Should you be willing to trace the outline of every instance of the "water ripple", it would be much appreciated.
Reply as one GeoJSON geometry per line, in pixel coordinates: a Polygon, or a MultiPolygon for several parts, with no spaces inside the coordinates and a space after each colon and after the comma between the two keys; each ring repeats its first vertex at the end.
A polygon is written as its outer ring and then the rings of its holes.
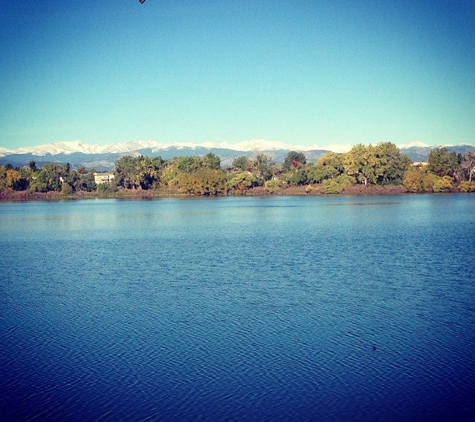
{"type": "Polygon", "coordinates": [[[195,421],[436,420],[469,420],[475,413],[475,351],[473,346],[475,328],[473,235],[473,202],[465,197],[452,203],[450,220],[429,197],[403,197],[365,206],[345,206],[345,198],[295,198],[262,206],[250,198],[238,203],[195,201],[163,201],[98,203],[97,211],[111,216],[107,219],[89,214],[94,207],[76,208],[78,204],[51,204],[50,219],[29,214],[21,230],[16,228],[11,214],[11,228],[3,227],[0,329],[1,386],[0,412],[8,420],[191,420],[195,421]],[[95,221],[91,229],[83,220],[95,221]]]}

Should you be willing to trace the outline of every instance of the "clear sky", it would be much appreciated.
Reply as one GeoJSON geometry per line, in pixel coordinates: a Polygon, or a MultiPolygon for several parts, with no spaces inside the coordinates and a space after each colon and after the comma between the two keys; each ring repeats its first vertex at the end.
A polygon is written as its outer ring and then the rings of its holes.
{"type": "Polygon", "coordinates": [[[388,1],[330,0],[248,0],[147,0],[143,5],[137,0],[0,0],[0,146],[9,149],[52,142],[77,140],[98,145],[139,140],[166,143],[239,142],[257,138],[297,145],[364,144],[389,141],[398,144],[420,141],[428,144],[459,143],[475,144],[475,0],[388,1]]]}

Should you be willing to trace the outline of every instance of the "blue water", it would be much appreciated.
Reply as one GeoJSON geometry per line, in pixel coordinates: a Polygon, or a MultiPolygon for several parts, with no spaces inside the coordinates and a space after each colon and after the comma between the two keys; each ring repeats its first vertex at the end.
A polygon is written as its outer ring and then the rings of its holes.
{"type": "Polygon", "coordinates": [[[475,195],[419,195],[386,197],[298,197],[191,199],[166,199],[143,201],[97,200],[54,202],[0,203],[0,392],[0,420],[101,421],[361,421],[475,420],[475,195]]]}

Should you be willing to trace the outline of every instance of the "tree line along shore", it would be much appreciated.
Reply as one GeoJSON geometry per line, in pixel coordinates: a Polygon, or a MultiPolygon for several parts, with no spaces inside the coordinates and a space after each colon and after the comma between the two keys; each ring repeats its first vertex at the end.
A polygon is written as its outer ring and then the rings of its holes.
{"type": "Polygon", "coordinates": [[[14,168],[8,164],[0,167],[0,200],[16,200],[103,197],[215,196],[222,195],[307,195],[348,193],[353,194],[437,193],[444,192],[475,192],[475,148],[464,155],[449,152],[446,147],[431,150],[427,163],[415,163],[406,156],[391,142],[374,145],[357,144],[347,153],[328,153],[310,164],[302,152],[290,151],[282,164],[275,163],[270,155],[258,154],[251,158],[244,156],[234,159],[230,167],[222,168],[220,158],[212,153],[202,156],[184,156],[165,160],[160,157],[124,156],[116,161],[114,170],[109,173],[98,173],[95,169],[73,168],[68,164],[49,163],[40,168],[31,160],[28,166],[14,168]]]}

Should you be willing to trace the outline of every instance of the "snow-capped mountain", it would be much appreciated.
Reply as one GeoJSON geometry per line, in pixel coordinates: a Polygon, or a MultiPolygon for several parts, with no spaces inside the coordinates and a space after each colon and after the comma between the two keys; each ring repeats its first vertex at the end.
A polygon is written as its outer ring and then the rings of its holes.
{"type": "Polygon", "coordinates": [[[317,149],[315,148],[307,146],[305,147],[296,145],[292,146],[280,141],[270,141],[263,139],[256,138],[251,140],[245,141],[240,142],[235,144],[230,144],[225,142],[217,145],[214,147],[232,149],[240,151],[253,151],[276,150],[298,150],[317,149]]]}
{"type": "Polygon", "coordinates": [[[123,143],[115,143],[101,146],[88,144],[78,141],[58,142],[32,147],[24,147],[14,150],[0,149],[0,165],[9,163],[15,166],[25,166],[31,161],[35,161],[39,167],[48,162],[69,163],[76,168],[83,166],[89,169],[94,168],[98,170],[110,170],[114,168],[116,162],[121,156],[128,155],[136,156],[141,155],[153,157],[160,156],[165,160],[180,156],[187,156],[194,155],[203,156],[210,152],[220,157],[222,166],[230,166],[233,160],[237,157],[244,155],[251,157],[256,154],[261,152],[272,157],[275,162],[282,162],[288,152],[292,150],[304,151],[308,161],[312,161],[325,154],[328,150],[315,147],[300,147],[288,145],[282,142],[277,142],[260,139],[255,139],[248,141],[232,144],[226,142],[220,143],[205,143],[200,145],[189,143],[176,144],[176,143],[163,144],[153,141],[138,141],[123,143]]]}
{"type": "MultiPolygon", "coordinates": [[[[220,157],[222,166],[229,167],[234,159],[243,155],[251,157],[261,152],[271,157],[277,163],[283,162],[288,152],[293,150],[305,153],[308,162],[313,162],[321,156],[329,152],[348,152],[353,145],[331,145],[326,147],[289,145],[279,141],[269,141],[262,139],[254,139],[234,144],[228,142],[195,144],[189,143],[178,144],[174,143],[164,144],[153,141],[134,141],[123,143],[114,143],[102,146],[88,144],[78,141],[57,142],[33,147],[24,147],[13,150],[0,147],[0,164],[11,164],[16,167],[27,165],[31,161],[35,161],[40,168],[45,163],[55,162],[60,163],[69,163],[75,168],[83,166],[88,169],[107,170],[113,169],[117,160],[122,156],[127,155],[137,156],[141,155],[153,157],[160,156],[166,160],[180,156],[189,156],[193,155],[202,156],[210,152],[220,157]]],[[[417,141],[409,144],[399,145],[400,151],[414,161],[427,161],[430,151],[435,147],[417,141]]],[[[469,150],[474,149],[475,145],[457,145],[448,147],[449,151],[464,154],[469,150]]]]}
{"type": "Polygon", "coordinates": [[[76,152],[91,153],[96,153],[96,146],[85,144],[79,141],[71,141],[69,142],[58,142],[42,145],[31,147],[22,147],[15,150],[11,151],[12,154],[31,154],[39,156],[43,156],[47,154],[55,155],[58,154],[68,154],[76,152]]]}
{"type": "MultiPolygon", "coordinates": [[[[270,141],[262,139],[252,139],[252,140],[231,144],[227,142],[217,143],[204,143],[200,144],[186,143],[177,144],[175,143],[164,144],[154,141],[132,141],[124,143],[114,143],[101,146],[97,145],[87,144],[80,141],[71,141],[57,142],[31,147],[23,147],[13,150],[8,150],[4,148],[0,148],[0,156],[16,154],[32,154],[38,156],[65,154],[81,153],[86,154],[108,154],[125,153],[149,149],[155,152],[171,149],[194,149],[198,148],[215,149],[226,149],[238,151],[257,151],[290,150],[305,151],[319,149],[323,148],[315,146],[301,146],[291,145],[278,141],[270,141]]],[[[347,150],[351,147],[346,145],[342,148],[347,150]]]]}
{"type": "Polygon", "coordinates": [[[125,153],[133,151],[136,151],[144,149],[149,149],[160,148],[162,145],[157,142],[153,141],[131,141],[124,143],[115,143],[109,144],[102,146],[96,146],[98,153],[125,153]]]}
{"type": "Polygon", "coordinates": [[[415,141],[413,142],[404,144],[400,144],[399,143],[398,148],[403,149],[411,148],[413,147],[424,148],[429,147],[431,146],[427,144],[420,141],[415,141]]]}
{"type": "MultiPolygon", "coordinates": [[[[214,143],[209,142],[200,144],[188,143],[169,143],[165,144],[154,141],[131,141],[123,143],[114,143],[103,145],[88,144],[81,141],[71,141],[55,142],[37,146],[27,147],[23,147],[12,150],[0,147],[0,157],[9,155],[30,154],[37,156],[80,153],[85,154],[120,154],[134,152],[142,150],[152,150],[153,153],[161,151],[173,149],[179,150],[182,149],[190,150],[199,149],[222,149],[247,152],[258,151],[293,150],[302,152],[316,150],[323,150],[335,152],[346,152],[350,150],[352,146],[351,144],[334,144],[323,147],[315,145],[310,146],[298,145],[290,145],[280,141],[269,141],[264,139],[257,138],[232,144],[227,142],[214,143]]],[[[442,145],[432,146],[419,141],[397,145],[401,150],[416,149],[431,149],[439,147],[445,146],[453,148],[462,147],[465,145],[442,145]]]]}
{"type": "Polygon", "coordinates": [[[63,142],[57,142],[31,147],[23,147],[13,150],[8,150],[4,148],[0,148],[0,156],[15,154],[32,154],[38,156],[65,154],[81,153],[86,154],[124,153],[143,149],[160,147],[161,145],[156,142],[147,142],[141,141],[137,142],[117,143],[109,144],[101,146],[97,145],[89,144],[79,141],[65,141],[63,142]]]}
{"type": "Polygon", "coordinates": [[[13,151],[11,150],[9,150],[5,148],[0,147],[0,157],[4,157],[2,156],[13,154],[13,151]]]}

